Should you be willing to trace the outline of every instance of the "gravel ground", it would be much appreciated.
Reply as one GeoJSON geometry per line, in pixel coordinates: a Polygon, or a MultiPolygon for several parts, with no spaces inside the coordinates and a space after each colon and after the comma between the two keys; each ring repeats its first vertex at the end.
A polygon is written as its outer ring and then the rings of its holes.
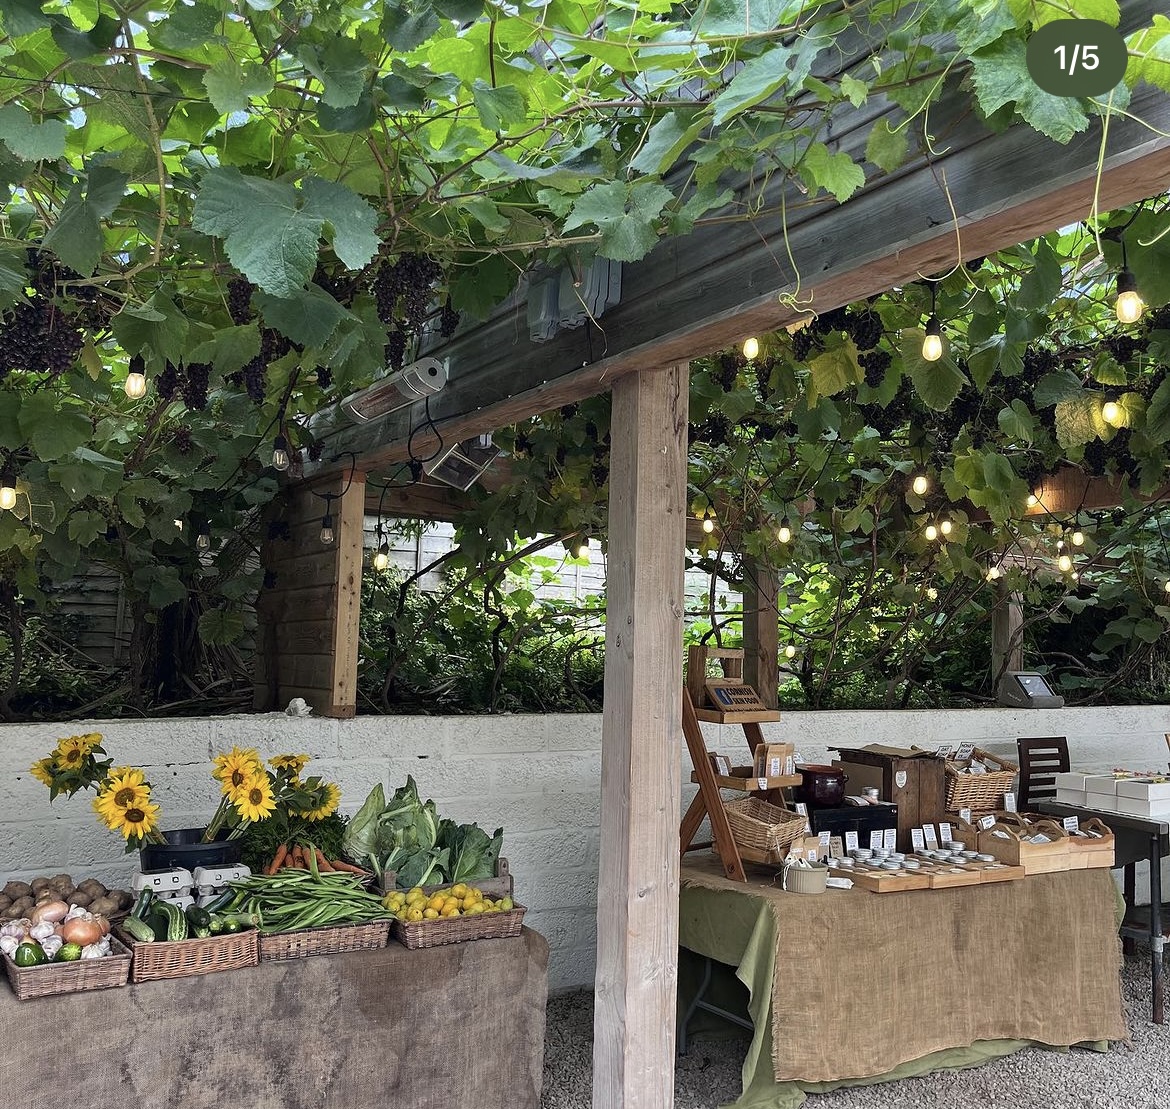
{"type": "MultiPolygon", "coordinates": [[[[1141,947],[1124,962],[1123,997],[1129,1017],[1133,1045],[1114,1044],[1108,1052],[1075,1051],[1068,1053],[1028,1049],[970,1070],[937,1072],[925,1077],[810,1096],[805,1109],[1170,1109],[1170,1027],[1150,1024],[1151,998],[1148,948],[1141,947]]],[[[552,998],[548,1005],[542,1109],[590,1109],[592,1082],[592,993],[583,991],[552,998]]],[[[718,1040],[695,1035],[676,1069],[676,1109],[711,1109],[732,1102],[741,1092],[741,1070],[747,1039],[718,1040]]]]}

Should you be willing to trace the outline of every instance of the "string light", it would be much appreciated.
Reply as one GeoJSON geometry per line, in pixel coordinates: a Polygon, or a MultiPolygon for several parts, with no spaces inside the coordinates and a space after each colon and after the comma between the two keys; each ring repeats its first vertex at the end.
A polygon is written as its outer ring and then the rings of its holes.
{"type": "Polygon", "coordinates": [[[1104,422],[1117,427],[1122,417],[1122,408],[1115,402],[1111,400],[1104,403],[1101,412],[1104,422]]]}
{"type": "Polygon", "coordinates": [[[993,564],[989,566],[986,575],[986,579],[989,581],[995,581],[1002,577],[1001,567],[997,564],[993,564]]]}
{"type": "Polygon", "coordinates": [[[0,472],[0,509],[11,510],[15,508],[17,496],[17,491],[15,485],[15,468],[10,458],[0,472]]]}
{"type": "Polygon", "coordinates": [[[1170,593],[1170,578],[1168,578],[1165,584],[1164,588],[1165,592],[1170,593]]]}
{"type": "Polygon", "coordinates": [[[377,571],[382,572],[388,568],[390,563],[389,546],[387,542],[383,541],[380,545],[372,561],[373,568],[377,571]]]}
{"type": "Polygon", "coordinates": [[[211,545],[211,529],[209,521],[202,521],[197,532],[196,541],[196,546],[198,550],[203,551],[209,550],[211,545]]]}
{"type": "Polygon", "coordinates": [[[331,512],[327,511],[322,518],[319,538],[322,544],[327,545],[331,545],[334,541],[333,518],[331,512]]]}
{"type": "Polygon", "coordinates": [[[753,360],[758,356],[760,348],[758,339],[753,336],[744,340],[742,347],[742,352],[745,358],[749,360],[753,360]]]}
{"type": "Polygon", "coordinates": [[[934,601],[938,599],[938,589],[930,585],[925,592],[926,596],[930,601],[934,601]]]}
{"type": "Polygon", "coordinates": [[[937,539],[938,535],[938,528],[932,523],[925,528],[925,538],[929,541],[933,541],[937,539]]]}
{"type": "Polygon", "coordinates": [[[177,518],[174,520],[174,524],[177,530],[181,532],[184,530],[184,522],[181,518],[177,518]]]}
{"type": "Polygon", "coordinates": [[[1084,545],[1085,539],[1085,534],[1078,528],[1071,533],[1070,540],[1073,546],[1079,547],[1084,545]]]}
{"type": "Polygon", "coordinates": [[[1073,562],[1071,557],[1066,553],[1061,553],[1057,560],[1057,565],[1060,571],[1064,573],[1070,572],[1073,567],[1073,562]]]}
{"type": "Polygon", "coordinates": [[[787,543],[791,541],[792,537],[792,531],[788,517],[783,517],[778,530],[778,538],[781,543],[787,543]]]}
{"type": "Polygon", "coordinates": [[[143,397],[147,390],[147,384],[145,374],[136,371],[132,371],[127,375],[124,385],[124,391],[128,398],[133,399],[139,399],[143,397]]]}
{"type": "Polygon", "coordinates": [[[713,519],[708,516],[703,518],[702,525],[702,530],[708,534],[712,533],[715,529],[715,525],[713,519]]]}
{"type": "Polygon", "coordinates": [[[787,659],[791,659],[795,657],[797,650],[794,644],[790,643],[784,647],[784,654],[787,659]]]}
{"type": "Polygon", "coordinates": [[[576,547],[575,554],[577,558],[584,559],[589,557],[590,547],[590,542],[588,534],[583,534],[580,540],[576,547]]]}
{"type": "Polygon", "coordinates": [[[1125,324],[1135,324],[1142,315],[1145,305],[1137,289],[1136,279],[1128,267],[1125,239],[1121,238],[1122,266],[1117,278],[1117,295],[1115,303],[1115,313],[1119,322],[1125,324]]]}
{"type": "Polygon", "coordinates": [[[953,524],[949,519],[945,519],[940,522],[939,527],[940,532],[945,536],[949,536],[953,529],[953,524]]]}
{"type": "Polygon", "coordinates": [[[911,485],[912,490],[916,495],[921,496],[925,495],[930,489],[930,480],[928,475],[924,472],[920,472],[913,477],[911,485]]]}
{"type": "Polygon", "coordinates": [[[1039,502],[1039,498],[1034,492],[1030,492],[1026,502],[1028,507],[1035,507],[1039,502]]]}
{"type": "Polygon", "coordinates": [[[937,315],[937,282],[931,280],[930,284],[931,296],[931,313],[926,326],[921,354],[924,360],[930,362],[939,360],[943,353],[942,327],[937,315]]]}
{"type": "Polygon", "coordinates": [[[282,472],[288,470],[290,465],[290,457],[288,449],[288,444],[283,434],[279,434],[275,437],[271,462],[274,469],[282,472]]]}

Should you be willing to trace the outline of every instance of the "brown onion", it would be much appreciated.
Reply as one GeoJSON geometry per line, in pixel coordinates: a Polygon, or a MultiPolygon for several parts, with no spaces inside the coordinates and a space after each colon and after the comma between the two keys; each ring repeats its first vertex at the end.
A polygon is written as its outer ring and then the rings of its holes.
{"type": "Polygon", "coordinates": [[[56,924],[62,921],[69,911],[69,907],[65,902],[58,900],[51,900],[38,905],[30,912],[30,919],[34,924],[44,921],[56,924]]]}
{"type": "Polygon", "coordinates": [[[98,914],[92,914],[92,921],[98,925],[103,936],[109,934],[111,927],[109,920],[104,915],[98,914]]]}
{"type": "Polygon", "coordinates": [[[103,933],[98,921],[75,918],[66,922],[61,929],[62,938],[68,943],[75,943],[84,948],[99,941],[103,933]]]}

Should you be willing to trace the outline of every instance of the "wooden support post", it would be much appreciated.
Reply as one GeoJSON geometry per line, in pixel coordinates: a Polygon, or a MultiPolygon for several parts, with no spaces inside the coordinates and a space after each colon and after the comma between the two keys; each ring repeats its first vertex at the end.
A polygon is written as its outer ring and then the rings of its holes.
{"type": "Polygon", "coordinates": [[[602,742],[601,832],[594,1046],[593,1109],[671,1109],[674,1089],[679,873],[680,749],[684,543],[686,518],[688,369],[685,364],[624,377],[614,388],[612,409],[605,679],[602,742]]]}
{"type": "Polygon", "coordinates": [[[1023,615],[1018,593],[1010,592],[1002,580],[996,581],[996,604],[992,614],[992,630],[991,675],[994,687],[1006,672],[1023,669],[1023,615]]]}
{"type": "Polygon", "coordinates": [[[754,560],[744,560],[743,635],[745,656],[744,677],[746,683],[754,688],[763,704],[771,710],[778,706],[778,660],[779,644],[778,619],[776,603],[779,590],[779,579],[776,571],[754,560]]]}

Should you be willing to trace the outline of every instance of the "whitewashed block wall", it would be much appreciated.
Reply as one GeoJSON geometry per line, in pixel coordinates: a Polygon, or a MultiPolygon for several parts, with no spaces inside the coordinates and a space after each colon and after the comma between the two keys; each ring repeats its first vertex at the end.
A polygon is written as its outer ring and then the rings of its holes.
{"type": "MultiPolygon", "coordinates": [[[[63,735],[99,730],[115,763],[143,766],[154,785],[167,827],[195,826],[207,820],[218,794],[209,773],[211,756],[234,745],[256,747],[264,757],[285,752],[306,752],[315,759],[312,769],[337,781],[343,792],[343,811],[354,812],[377,780],[390,792],[413,774],[424,797],[433,796],[443,816],[505,829],[504,850],[516,877],[518,897],[531,909],[525,920],[550,940],[550,989],[563,990],[593,982],[600,801],[600,716],[370,717],[341,721],[264,714],[192,719],[0,725],[0,776],[9,802],[0,813],[0,880],[66,870],[124,884],[137,867],[137,857],[122,854],[121,839],[99,825],[86,796],[48,802],[48,791],[27,770],[63,735]]],[[[1006,710],[787,713],[780,723],[764,727],[770,738],[792,740],[808,761],[827,760],[831,747],[879,743],[928,746],[944,740],[972,739],[992,751],[1014,755],[1016,736],[1067,735],[1075,768],[1166,767],[1170,711],[1161,706],[1046,711],[1006,710]]],[[[707,725],[708,749],[747,758],[742,729],[707,725]]],[[[690,768],[680,739],[685,782],[690,768]]],[[[694,789],[685,786],[684,806],[694,789]]]]}

